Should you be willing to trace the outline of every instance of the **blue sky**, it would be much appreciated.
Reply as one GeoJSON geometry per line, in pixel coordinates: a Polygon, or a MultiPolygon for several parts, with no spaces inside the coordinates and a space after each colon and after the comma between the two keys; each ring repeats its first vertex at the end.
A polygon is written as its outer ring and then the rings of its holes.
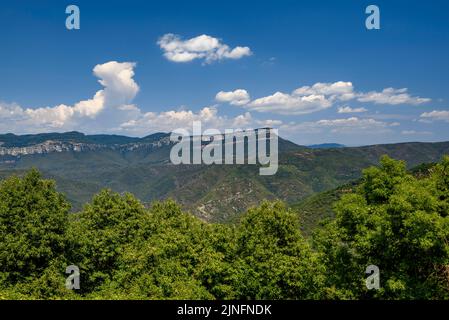
{"type": "Polygon", "coordinates": [[[280,135],[302,144],[336,142],[352,145],[413,141],[449,141],[449,3],[445,1],[166,1],[129,1],[17,1],[0,4],[0,132],[28,133],[77,130],[89,133],[115,133],[137,136],[184,127],[189,128],[193,120],[201,120],[204,127],[219,128],[274,126],[279,128],[280,135]],[[365,7],[375,3],[380,9],[381,30],[365,29],[365,7]],[[65,7],[75,3],[81,11],[81,30],[67,30],[65,7]]]}

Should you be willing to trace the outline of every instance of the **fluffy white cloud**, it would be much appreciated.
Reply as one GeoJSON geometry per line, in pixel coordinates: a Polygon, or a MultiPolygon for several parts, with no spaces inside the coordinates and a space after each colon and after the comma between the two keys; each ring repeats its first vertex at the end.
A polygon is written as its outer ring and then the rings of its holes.
{"type": "Polygon", "coordinates": [[[238,90],[226,92],[222,91],[221,91],[216,95],[215,99],[219,102],[227,102],[231,104],[232,105],[241,106],[247,104],[250,100],[250,96],[246,90],[240,89],[236,89],[238,90]]]}
{"type": "Polygon", "coordinates": [[[262,122],[253,119],[249,112],[233,117],[222,116],[218,114],[218,109],[213,106],[203,108],[197,112],[190,110],[175,110],[160,112],[151,112],[143,113],[137,118],[125,122],[120,125],[120,131],[136,134],[146,134],[157,131],[170,132],[176,129],[182,129],[191,130],[194,121],[200,121],[204,129],[217,129],[221,130],[228,129],[240,129],[257,128],[262,122]]]}
{"type": "Polygon", "coordinates": [[[409,94],[407,88],[397,89],[391,88],[387,88],[380,92],[373,91],[366,93],[362,93],[358,94],[357,100],[361,102],[369,102],[377,104],[383,104],[394,105],[405,104],[418,105],[426,103],[432,101],[429,98],[413,97],[409,94]]]}
{"type": "Polygon", "coordinates": [[[333,132],[353,132],[354,130],[358,131],[363,130],[369,130],[389,127],[398,125],[398,123],[388,123],[380,121],[373,119],[362,119],[355,117],[351,117],[344,119],[324,120],[320,120],[315,123],[319,126],[326,127],[331,127],[333,132]]]}
{"type": "Polygon", "coordinates": [[[135,73],[134,74],[135,63],[125,62],[121,63],[113,61],[95,66],[94,70],[94,75],[100,79],[99,83],[104,86],[103,94],[105,100],[104,102],[106,106],[121,106],[130,103],[135,97],[139,91],[139,87],[133,78],[135,73]]]}
{"type": "MultiPolygon", "coordinates": [[[[96,93],[92,99],[81,101],[77,103],[72,107],[66,107],[71,109],[72,114],[70,115],[72,116],[76,114],[82,117],[84,116],[94,118],[105,108],[105,94],[104,90],[101,90],[96,93]]],[[[65,123],[69,118],[67,118],[61,123],[65,123]]],[[[51,113],[51,108],[47,108],[51,113]]]]}
{"type": "MultiPolygon", "coordinates": [[[[352,82],[339,81],[332,83],[317,83],[311,86],[305,86],[298,88],[291,93],[276,92],[276,93],[244,103],[245,99],[242,99],[237,103],[230,98],[226,99],[225,94],[231,96],[230,92],[225,93],[221,92],[219,94],[223,95],[222,99],[216,99],[222,102],[229,102],[232,104],[242,106],[250,110],[261,112],[268,112],[286,115],[298,115],[311,113],[326,109],[334,106],[337,102],[355,100],[362,102],[368,102],[378,104],[387,104],[391,105],[406,104],[419,105],[432,100],[428,98],[413,97],[408,93],[406,88],[400,89],[387,88],[380,92],[373,91],[366,93],[355,92],[352,82]]],[[[364,108],[353,108],[347,106],[339,108],[338,113],[359,113],[368,111],[364,108]]],[[[239,89],[240,91],[245,92],[245,90],[239,89]]]]}
{"type": "Polygon", "coordinates": [[[3,119],[10,121],[18,120],[22,118],[24,114],[24,111],[19,105],[15,104],[9,104],[0,102],[0,118],[3,119]]]}
{"type": "Polygon", "coordinates": [[[362,107],[360,108],[352,108],[348,106],[343,106],[345,107],[339,107],[338,109],[338,113],[342,114],[349,113],[361,113],[369,111],[367,109],[362,107]]]}
{"type": "Polygon", "coordinates": [[[248,112],[244,113],[246,114],[239,115],[235,117],[232,121],[232,123],[231,127],[227,127],[231,129],[248,128],[253,124],[253,119],[250,113],[248,112]]]}
{"type": "MultiPolygon", "coordinates": [[[[47,125],[54,128],[58,128],[64,126],[65,123],[72,118],[76,110],[74,107],[70,107],[65,105],[59,105],[59,106],[34,109],[28,109],[24,110],[24,114],[29,117],[30,122],[34,125],[47,125]]],[[[85,111],[88,111],[87,107],[85,111]]]]}
{"type": "Polygon", "coordinates": [[[435,110],[433,111],[424,113],[420,115],[421,118],[429,120],[433,120],[444,121],[449,122],[449,111],[441,110],[435,110]]]}
{"type": "Polygon", "coordinates": [[[405,135],[432,135],[432,132],[426,131],[422,131],[408,130],[404,130],[400,132],[402,133],[400,134],[405,135]]]}
{"type": "MultiPolygon", "coordinates": [[[[201,121],[204,128],[216,128],[221,130],[228,128],[241,128],[276,127],[287,133],[294,131],[296,135],[318,133],[328,134],[330,138],[335,133],[356,133],[361,135],[374,133],[392,132],[391,128],[400,125],[396,122],[384,122],[380,115],[371,115],[370,119],[354,117],[298,123],[293,122],[287,123],[275,119],[263,120],[253,118],[250,112],[255,111],[286,115],[301,115],[327,109],[339,104],[345,104],[337,110],[339,114],[366,112],[366,108],[354,108],[341,101],[355,100],[395,105],[404,103],[421,104],[431,99],[413,97],[404,89],[385,89],[381,92],[357,93],[351,82],[317,83],[313,85],[300,87],[290,93],[277,92],[271,95],[251,100],[249,93],[243,89],[237,89],[233,91],[221,91],[216,94],[216,101],[246,108],[245,112],[236,116],[220,115],[216,106],[206,107],[198,111],[182,109],[159,112],[144,112],[132,103],[139,90],[139,86],[134,80],[135,63],[111,61],[94,67],[93,71],[103,88],[95,93],[92,98],[80,101],[72,105],[60,104],[52,107],[24,108],[16,104],[0,103],[0,132],[32,133],[50,131],[61,131],[78,130],[88,133],[98,132],[143,135],[158,131],[168,132],[180,128],[191,129],[193,121],[201,121]]],[[[216,39],[205,35],[182,42],[183,48],[206,59],[209,53],[220,52],[222,44],[216,39]]],[[[449,111],[434,111],[421,114],[420,121],[442,120],[449,122],[449,111]]],[[[166,42],[166,49],[174,52],[179,49],[179,44],[166,42]]],[[[409,129],[408,135],[419,134],[409,129]]],[[[222,56],[230,55],[234,50],[227,49],[228,53],[222,56]]]]}
{"type": "MultiPolygon", "coordinates": [[[[204,128],[227,129],[225,128],[240,129],[256,128],[262,126],[274,126],[282,124],[277,120],[263,120],[253,119],[249,111],[233,117],[218,114],[218,110],[215,106],[203,108],[197,112],[183,109],[158,112],[144,112],[131,102],[139,91],[139,87],[133,78],[135,63],[121,63],[113,61],[95,66],[93,73],[99,78],[99,82],[104,88],[98,91],[91,99],[83,100],[71,106],[63,104],[52,107],[30,108],[23,108],[16,104],[0,103],[0,131],[6,132],[27,133],[78,130],[88,133],[98,132],[143,135],[159,131],[169,132],[179,128],[190,129],[194,121],[201,121],[204,128]]],[[[223,92],[217,95],[217,100],[226,101],[232,104],[240,105],[249,101],[249,94],[243,90],[237,90],[230,92],[223,92]]]]}
{"type": "Polygon", "coordinates": [[[292,94],[288,94],[280,92],[276,92],[275,94],[257,99],[251,102],[246,106],[248,109],[260,112],[268,112],[287,115],[297,114],[295,115],[310,113],[328,108],[332,106],[332,102],[327,99],[324,95],[308,95],[304,96],[292,94]]]}
{"type": "Polygon", "coordinates": [[[269,112],[287,115],[297,115],[311,113],[332,107],[333,103],[338,100],[348,100],[354,97],[352,82],[344,82],[340,81],[333,83],[317,83],[312,86],[304,86],[295,90],[290,94],[278,92],[272,95],[256,99],[248,104],[247,107],[251,110],[262,112],[269,112]]]}
{"type": "Polygon", "coordinates": [[[69,130],[80,127],[95,120],[98,115],[108,109],[108,126],[117,117],[116,113],[128,107],[127,113],[130,113],[130,104],[140,89],[133,78],[135,64],[126,62],[122,63],[112,61],[104,64],[97,65],[93,70],[94,75],[99,78],[99,82],[104,88],[96,92],[94,96],[90,99],[80,101],[71,106],[63,104],[51,107],[27,108],[23,108],[16,104],[0,104],[0,115],[3,121],[0,125],[1,131],[15,131],[30,132],[54,130],[69,130]]]}
{"type": "Polygon", "coordinates": [[[272,95],[263,97],[250,101],[250,97],[246,90],[241,89],[231,92],[219,92],[215,99],[220,102],[227,102],[233,105],[243,106],[248,109],[260,112],[269,112],[287,115],[297,115],[311,113],[331,107],[336,100],[345,101],[354,98],[353,86],[351,82],[344,82],[340,81],[333,83],[317,83],[312,86],[304,86],[295,90],[290,94],[281,92],[277,92],[272,95]]]}
{"type": "Polygon", "coordinates": [[[342,100],[346,101],[354,98],[354,91],[353,84],[350,82],[339,81],[334,83],[317,83],[312,86],[304,86],[297,89],[292,93],[295,95],[301,96],[316,95],[321,95],[328,96],[332,100],[342,100]]]}
{"type": "Polygon", "coordinates": [[[280,130],[284,130],[288,132],[294,132],[298,134],[318,134],[327,131],[334,134],[340,133],[343,134],[372,134],[386,132],[390,132],[391,128],[400,125],[397,122],[389,123],[372,119],[362,119],[355,117],[349,117],[351,118],[331,119],[324,119],[313,122],[291,123],[280,126],[280,130]]]}
{"type": "Polygon", "coordinates": [[[217,60],[230,59],[239,59],[246,56],[250,56],[252,53],[249,47],[244,47],[238,46],[232,49],[228,45],[224,44],[218,39],[204,34],[187,40],[182,40],[179,35],[167,34],[161,37],[157,43],[164,52],[164,57],[173,62],[181,63],[188,62],[198,59],[204,59],[207,64],[217,60]]]}
{"type": "Polygon", "coordinates": [[[284,123],[280,120],[266,119],[268,120],[256,120],[255,122],[258,126],[259,127],[266,127],[273,128],[281,126],[284,123]]]}

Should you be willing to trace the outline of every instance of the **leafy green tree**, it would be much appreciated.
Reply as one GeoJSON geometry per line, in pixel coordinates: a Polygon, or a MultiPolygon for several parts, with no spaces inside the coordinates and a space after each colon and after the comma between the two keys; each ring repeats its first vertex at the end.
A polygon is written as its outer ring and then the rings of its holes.
{"type": "Polygon", "coordinates": [[[86,204],[82,212],[72,215],[68,236],[69,247],[67,255],[71,264],[77,265],[80,269],[81,277],[82,281],[81,292],[85,293],[90,292],[110,279],[112,274],[117,267],[117,262],[123,250],[124,245],[133,241],[137,233],[142,217],[147,214],[143,205],[134,197],[128,193],[121,195],[110,190],[102,190],[99,194],[95,196],[90,204],[86,204]]]}
{"type": "Polygon", "coordinates": [[[404,163],[385,156],[381,158],[380,167],[373,167],[364,171],[362,184],[357,193],[343,196],[335,207],[336,219],[315,235],[316,248],[322,253],[322,262],[326,266],[327,296],[338,298],[368,298],[373,297],[387,299],[432,299],[449,297],[449,280],[443,276],[449,265],[449,218],[444,203],[446,199],[444,195],[447,187],[447,157],[437,167],[432,177],[419,180],[406,172],[404,163]],[[365,285],[365,269],[370,264],[376,265],[380,268],[381,290],[368,291],[365,285]]]}
{"type": "Polygon", "coordinates": [[[40,277],[55,259],[59,259],[63,257],[65,249],[65,234],[68,224],[67,218],[70,206],[63,196],[56,191],[54,181],[42,179],[40,173],[34,169],[28,172],[23,178],[13,176],[0,183],[0,282],[5,286],[34,281],[40,277]]]}
{"type": "Polygon", "coordinates": [[[162,203],[155,203],[141,221],[139,230],[134,240],[125,246],[112,281],[101,290],[108,291],[112,288],[123,295],[133,297],[137,299],[211,299],[215,296],[209,291],[213,286],[208,278],[211,274],[211,269],[215,270],[219,268],[221,255],[214,250],[211,240],[212,227],[189,214],[182,212],[179,206],[172,201],[162,203]]]}
{"type": "Polygon", "coordinates": [[[437,210],[441,216],[449,216],[449,156],[445,156],[441,162],[441,163],[437,165],[431,170],[431,174],[432,180],[435,184],[434,188],[436,189],[436,196],[438,200],[438,206],[437,210]]]}
{"type": "Polygon", "coordinates": [[[184,211],[174,201],[156,202],[148,209],[132,195],[103,190],[78,214],[69,214],[69,203],[57,192],[53,181],[44,180],[36,170],[31,170],[22,178],[14,176],[0,183],[0,299],[320,299],[365,299],[370,298],[393,299],[449,299],[449,156],[430,168],[430,175],[413,176],[406,171],[405,163],[382,156],[379,166],[364,170],[361,184],[354,193],[346,194],[335,205],[336,217],[315,232],[312,245],[301,234],[297,215],[278,202],[266,202],[248,211],[237,225],[209,224],[184,211]],[[75,292],[65,289],[65,267],[71,263],[81,269],[81,291],[75,292]],[[365,268],[372,263],[380,268],[381,290],[368,291],[365,285],[365,268]]]}
{"type": "Polygon", "coordinates": [[[270,203],[265,201],[260,207],[249,210],[242,220],[237,237],[236,260],[233,264],[237,274],[234,289],[240,299],[311,299],[319,296],[323,279],[320,266],[317,259],[317,255],[313,253],[309,245],[299,232],[298,216],[287,210],[283,204],[279,202],[270,203]]]}

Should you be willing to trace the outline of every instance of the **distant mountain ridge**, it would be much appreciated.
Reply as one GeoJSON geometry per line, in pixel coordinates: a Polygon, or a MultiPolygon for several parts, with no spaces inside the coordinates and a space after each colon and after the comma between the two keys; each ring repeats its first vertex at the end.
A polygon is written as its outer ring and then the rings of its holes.
{"type": "Polygon", "coordinates": [[[338,148],[342,148],[346,147],[345,145],[336,143],[325,143],[321,144],[307,145],[308,148],[315,149],[323,149],[338,148]]]}
{"type": "Polygon", "coordinates": [[[173,165],[169,158],[171,147],[168,134],[160,133],[141,138],[109,135],[85,135],[78,132],[71,132],[61,134],[48,134],[17,136],[9,134],[0,136],[0,179],[13,174],[22,174],[31,167],[36,167],[48,178],[55,179],[59,190],[67,195],[75,210],[80,209],[82,205],[103,188],[109,188],[118,192],[131,192],[145,202],[173,198],[194,214],[207,221],[223,222],[232,221],[248,208],[258,204],[264,199],[280,199],[290,203],[295,203],[314,194],[335,188],[360,178],[362,170],[371,165],[377,164],[380,156],[386,154],[396,159],[406,160],[411,168],[423,163],[438,162],[443,155],[449,154],[449,142],[431,143],[404,143],[358,147],[324,148],[313,149],[295,144],[279,137],[279,169],[275,176],[260,176],[258,165],[173,165]],[[11,154],[2,151],[18,150],[23,153],[11,154]]]}
{"type": "MultiPolygon", "coordinates": [[[[55,152],[67,152],[98,151],[104,149],[123,151],[132,151],[141,148],[154,148],[171,145],[169,133],[156,133],[140,138],[130,137],[118,135],[87,135],[74,131],[65,133],[48,133],[32,135],[22,135],[6,134],[0,135],[0,156],[6,156],[19,157],[25,155],[54,153],[55,152]]],[[[286,140],[280,139],[281,148],[285,150],[290,147],[294,149],[298,146],[286,140]]],[[[255,129],[256,132],[261,129],[255,129]]]]}
{"type": "Polygon", "coordinates": [[[89,135],[75,131],[62,133],[47,133],[23,135],[17,135],[9,133],[7,134],[0,134],[0,146],[8,148],[9,147],[26,147],[44,143],[47,141],[55,141],[67,143],[97,144],[104,145],[121,145],[142,142],[150,142],[158,140],[164,137],[168,137],[170,135],[166,133],[155,133],[142,138],[124,136],[122,135],[109,135],[105,134],[89,135]]]}
{"type": "Polygon", "coordinates": [[[10,134],[0,135],[0,156],[4,156],[8,155],[13,157],[36,154],[43,154],[55,152],[66,152],[71,151],[75,152],[92,151],[103,149],[119,150],[122,151],[126,150],[131,151],[137,148],[144,147],[159,147],[170,144],[169,138],[169,134],[158,133],[142,138],[136,138],[114,135],[87,135],[77,132],[69,132],[67,133],[56,133],[18,136],[10,134]]]}

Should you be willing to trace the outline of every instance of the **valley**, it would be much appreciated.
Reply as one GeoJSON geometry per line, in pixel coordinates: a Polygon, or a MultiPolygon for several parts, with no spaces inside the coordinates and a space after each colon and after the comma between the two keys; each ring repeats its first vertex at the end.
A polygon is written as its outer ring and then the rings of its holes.
{"type": "MultiPolygon", "coordinates": [[[[233,222],[250,207],[259,205],[263,199],[271,200],[280,199],[292,205],[321,192],[332,190],[360,178],[363,169],[378,162],[381,155],[386,154],[396,159],[406,160],[410,169],[422,163],[438,162],[444,154],[449,154],[449,142],[431,143],[406,143],[357,147],[313,148],[298,145],[279,137],[279,169],[275,176],[260,176],[258,166],[244,165],[173,165],[170,161],[170,143],[168,134],[160,133],[141,138],[101,135],[90,136],[79,133],[70,133],[20,136],[0,135],[0,179],[15,174],[22,174],[31,167],[35,167],[43,173],[44,177],[56,180],[59,191],[65,194],[72,205],[72,211],[77,211],[97,193],[105,187],[121,193],[130,192],[147,204],[155,200],[174,199],[187,210],[203,220],[211,222],[233,222]]],[[[315,219],[308,217],[310,224],[315,224],[315,219]]]]}

